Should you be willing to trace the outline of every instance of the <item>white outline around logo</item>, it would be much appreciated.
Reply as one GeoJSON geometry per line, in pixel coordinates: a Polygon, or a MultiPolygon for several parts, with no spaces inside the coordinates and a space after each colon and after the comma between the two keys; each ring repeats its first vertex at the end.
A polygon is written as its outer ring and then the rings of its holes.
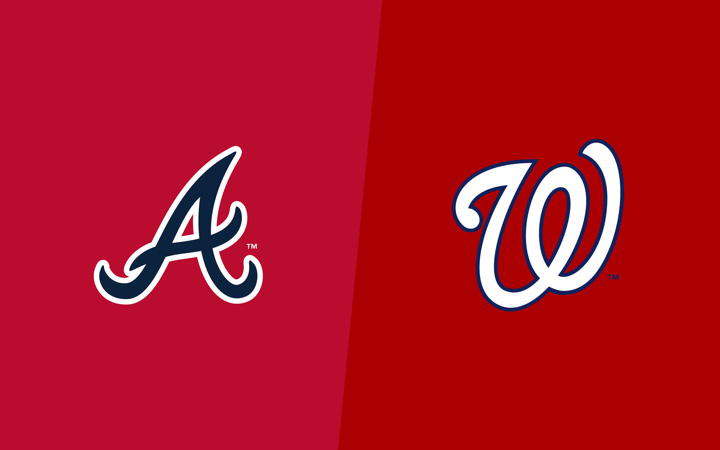
{"type": "MultiPolygon", "coordinates": [[[[133,253],[124,266],[125,277],[116,276],[110,269],[109,264],[105,259],[98,262],[94,271],[94,278],[95,286],[103,297],[114,303],[128,305],[136,303],[144,299],[156,286],[170,262],[184,259],[197,258],[200,268],[207,283],[214,293],[223,300],[229,303],[240,304],[250,301],[257,295],[261,287],[263,279],[263,273],[261,265],[256,257],[249,255],[244,258],[243,265],[243,275],[237,280],[229,274],[223,263],[219,253],[234,244],[243,234],[246,228],[248,217],[246,207],[239,201],[235,201],[231,204],[229,216],[221,226],[217,224],[220,201],[229,178],[242,153],[240,147],[234,146],[218,155],[202,167],[182,189],[169,209],[156,233],[152,242],[143,246],[133,253]],[[219,290],[212,280],[207,271],[202,255],[200,251],[180,254],[166,257],[161,267],[148,287],[139,296],[129,299],[119,299],[106,292],[99,280],[100,269],[104,268],[109,277],[117,283],[129,283],[135,280],[146,266],[142,266],[129,270],[136,258],[147,250],[155,247],[167,224],[178,205],[187,192],[202,175],[219,161],[234,153],[233,159],[224,175],[215,199],[211,222],[212,234],[217,233],[231,223],[237,207],[240,211],[243,218],[239,231],[228,241],[217,247],[213,248],[214,256],[223,275],[230,283],[237,285],[242,284],[248,276],[250,262],[254,263],[257,268],[258,274],[257,284],[251,293],[245,297],[237,298],[230,297],[219,290]]],[[[187,241],[198,238],[199,225],[198,221],[199,199],[192,207],[183,221],[174,242],[187,241]],[[192,217],[193,221],[193,234],[185,236],[181,235],[192,217]]]]}

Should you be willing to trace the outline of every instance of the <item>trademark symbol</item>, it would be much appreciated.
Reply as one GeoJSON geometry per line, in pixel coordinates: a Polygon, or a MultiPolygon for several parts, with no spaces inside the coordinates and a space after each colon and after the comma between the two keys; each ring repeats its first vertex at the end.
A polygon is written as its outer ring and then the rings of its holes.
{"type": "Polygon", "coordinates": [[[607,274],[608,278],[608,280],[619,280],[619,274],[607,274]]]}
{"type": "Polygon", "coordinates": [[[256,243],[248,243],[247,246],[248,249],[256,249],[258,248],[258,244],[256,243]]]}

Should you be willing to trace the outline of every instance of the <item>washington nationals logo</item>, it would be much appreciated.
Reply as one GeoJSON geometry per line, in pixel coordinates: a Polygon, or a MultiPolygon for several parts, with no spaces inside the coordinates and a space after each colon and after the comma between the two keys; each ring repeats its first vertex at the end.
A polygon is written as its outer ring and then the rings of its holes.
{"type": "Polygon", "coordinates": [[[107,261],[99,261],[94,272],[94,281],[99,292],[109,301],[120,304],[133,304],[145,298],[157,284],[170,261],[196,257],[206,281],[215,294],[229,303],[244,303],[254,298],[260,290],[263,278],[262,267],[254,256],[245,256],[243,276],[236,280],[226,271],[219,253],[236,242],[242,235],[247,225],[247,211],[243,204],[237,201],[232,203],[228,217],[221,226],[217,222],[220,201],[227,182],[241,154],[240,147],[233,147],[214,158],[192,177],[179,194],[164,218],[152,242],[138,249],[127,261],[124,268],[125,277],[116,276],[110,269],[107,261]],[[193,221],[193,235],[181,235],[192,217],[193,221]]]}
{"type": "Polygon", "coordinates": [[[589,193],[585,179],[574,166],[566,164],[556,165],[544,173],[532,191],[526,212],[523,228],[525,257],[534,277],[532,282],[520,289],[505,288],[499,281],[497,271],[497,253],[509,213],[519,191],[536,160],[515,161],[494,165],[477,172],[464,182],[456,193],[453,205],[454,218],[462,229],[469,232],[477,231],[483,223],[482,215],[473,205],[481,196],[494,191],[500,191],[481,235],[477,260],[477,276],[480,289],[489,302],[500,309],[515,310],[531,305],[547,293],[569,294],[583,289],[596,278],[607,261],[617,238],[623,209],[623,175],[616,154],[608,144],[599,140],[591,140],[584,145],[579,154],[593,163],[601,175],[604,193],[603,217],[600,232],[588,257],[573,271],[564,273],[573,257],[583,236],[587,218],[589,193]],[[541,244],[541,230],[547,202],[558,191],[564,191],[568,200],[568,209],[564,229],[554,254],[547,258],[541,244]]]}

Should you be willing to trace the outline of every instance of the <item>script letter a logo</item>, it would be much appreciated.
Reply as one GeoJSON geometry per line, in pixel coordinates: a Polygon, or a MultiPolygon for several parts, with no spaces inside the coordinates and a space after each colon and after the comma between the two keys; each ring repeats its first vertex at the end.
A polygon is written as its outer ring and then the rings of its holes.
{"type": "Polygon", "coordinates": [[[107,261],[99,261],[94,272],[94,281],[99,292],[109,301],[120,304],[133,304],[145,298],[157,284],[169,262],[180,259],[197,258],[201,271],[211,289],[222,299],[230,303],[244,303],[254,298],[261,287],[263,275],[259,261],[253,256],[245,256],[243,274],[240,279],[235,279],[226,271],[219,253],[234,243],[242,236],[247,224],[247,212],[243,204],[237,201],[232,203],[228,217],[222,225],[218,225],[217,220],[220,201],[227,181],[241,154],[240,148],[232,147],[209,162],[186,184],[168,211],[152,242],[138,249],[127,261],[124,268],[125,277],[119,277],[112,272],[107,261]],[[191,218],[193,221],[193,235],[181,236],[191,218]]]}

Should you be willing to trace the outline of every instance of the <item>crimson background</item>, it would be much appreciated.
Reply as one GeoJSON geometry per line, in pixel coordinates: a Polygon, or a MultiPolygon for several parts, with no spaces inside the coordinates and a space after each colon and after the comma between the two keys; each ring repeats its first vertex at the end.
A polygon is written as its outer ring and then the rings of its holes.
{"type": "Polygon", "coordinates": [[[1,71],[0,144],[2,151],[3,234],[2,291],[0,306],[0,448],[337,448],[379,18],[380,1],[339,2],[321,1],[300,2],[3,2],[0,12],[1,71]],[[233,200],[243,201],[248,210],[248,228],[237,244],[222,253],[227,269],[238,278],[249,242],[259,244],[254,254],[264,267],[264,283],[257,297],[244,305],[227,304],[215,296],[205,282],[195,260],[172,262],[150,296],[133,306],[119,306],[103,299],[92,284],[96,262],[105,258],[117,274],[133,251],[151,240],[173,200],[194,173],[215,156],[235,144],[244,151],[223,195],[219,219],[223,221],[233,200]]]}
{"type": "MultiPolygon", "coordinates": [[[[717,445],[717,296],[714,292],[717,250],[715,205],[717,150],[717,30],[710,2],[661,3],[653,2],[395,2],[383,4],[341,434],[341,448],[538,448],[637,447],[707,448],[717,445]],[[608,141],[617,151],[625,176],[625,209],[616,246],[600,277],[586,289],[570,296],[548,295],[527,309],[506,313],[483,300],[475,279],[475,263],[480,233],[465,233],[454,223],[451,206],[455,191],[468,176],[489,165],[516,159],[540,159],[519,196],[501,244],[499,273],[504,283],[517,288],[531,279],[522,254],[521,227],[529,192],[542,172],[557,162],[577,165],[590,184],[590,225],[576,262],[586,255],[596,235],[601,215],[602,189],[595,167],[576,155],[583,144],[594,137],[608,141]],[[619,281],[609,281],[606,274],[619,274],[619,281]]],[[[565,204],[560,195],[552,200],[546,229],[549,247],[558,237],[565,204]]],[[[494,196],[477,203],[487,215],[494,196]]]]}
{"type": "MultiPolygon", "coordinates": [[[[373,68],[379,2],[324,2],[191,5],[176,3],[28,2],[2,5],[2,121],[4,220],[3,300],[0,306],[2,412],[0,447],[160,447],[335,448],[337,438],[373,68]],[[239,267],[247,242],[257,242],[267,282],[257,299],[240,307],[225,304],[211,294],[193,261],[174,262],[150,297],[129,309],[104,301],[92,286],[91,273],[98,259],[107,258],[114,269],[151,236],[180,188],[206,161],[233,144],[245,150],[226,190],[221,212],[240,199],[249,209],[249,225],[243,240],[223,254],[229,267],[239,267]]],[[[389,2],[384,3],[340,446],[344,448],[446,448],[532,446],[711,446],[715,443],[717,304],[712,294],[717,244],[714,234],[716,87],[716,33],[709,3],[558,3],[538,5],[389,2]],[[586,290],[568,297],[549,295],[523,312],[499,312],[482,299],[473,273],[479,235],[462,232],[452,219],[451,200],[462,181],[486,165],[518,158],[540,158],[518,201],[501,248],[502,281],[516,286],[528,279],[518,231],[529,190],[543,170],[560,161],[577,165],[591,184],[590,238],[599,224],[597,173],[576,152],[590,138],[604,138],[617,149],[625,175],[625,214],[616,247],[602,276],[586,290]],[[605,273],[621,274],[618,282],[607,281],[605,273]]],[[[559,197],[548,212],[548,245],[557,237],[564,205],[559,197]]],[[[488,212],[492,197],[479,203],[488,212]]]]}

